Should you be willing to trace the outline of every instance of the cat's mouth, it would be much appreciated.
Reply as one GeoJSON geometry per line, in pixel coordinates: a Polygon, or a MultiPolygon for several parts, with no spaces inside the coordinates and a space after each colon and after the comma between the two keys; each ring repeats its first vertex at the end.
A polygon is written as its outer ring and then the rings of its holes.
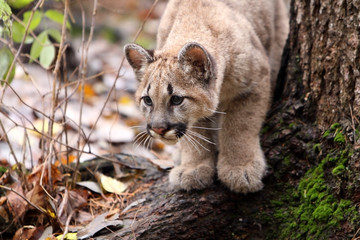
{"type": "Polygon", "coordinates": [[[181,137],[185,135],[186,131],[186,125],[184,124],[175,124],[171,125],[169,124],[164,128],[156,128],[149,125],[148,126],[147,130],[149,135],[154,138],[158,139],[164,142],[165,144],[172,145],[176,144],[180,139],[181,137]]]}

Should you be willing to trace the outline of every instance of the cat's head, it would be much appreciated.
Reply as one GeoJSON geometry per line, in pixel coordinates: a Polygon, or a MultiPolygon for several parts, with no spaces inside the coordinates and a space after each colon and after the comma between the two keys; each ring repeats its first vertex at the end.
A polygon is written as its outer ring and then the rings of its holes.
{"type": "Polygon", "coordinates": [[[183,46],[175,57],[168,54],[158,54],[155,52],[147,50],[136,44],[129,44],[124,47],[126,58],[133,69],[137,78],[140,83],[135,95],[137,103],[141,111],[144,115],[147,121],[147,133],[153,137],[157,138],[168,144],[174,144],[184,135],[189,128],[196,127],[196,122],[212,115],[218,104],[218,97],[215,91],[215,81],[216,77],[214,61],[204,47],[197,43],[189,42],[183,46]]]}

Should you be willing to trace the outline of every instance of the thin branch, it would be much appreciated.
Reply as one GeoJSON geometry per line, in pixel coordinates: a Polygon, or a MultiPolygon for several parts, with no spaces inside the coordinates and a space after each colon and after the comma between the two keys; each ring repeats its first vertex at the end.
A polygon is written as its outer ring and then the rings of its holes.
{"type": "Polygon", "coordinates": [[[13,156],[15,161],[18,166],[20,165],[15,153],[15,152],[10,141],[8,137],[8,135],[5,129],[1,119],[0,120],[0,126],[3,132],[5,140],[7,143],[9,147],[10,151],[13,156]]]}
{"type": "Polygon", "coordinates": [[[67,218],[65,225],[65,229],[63,235],[62,234],[61,240],[64,240],[64,238],[68,232],[69,227],[71,219],[73,215],[76,211],[76,209],[73,209],[67,218]]]}
{"type": "MultiPolygon", "coordinates": [[[[21,52],[27,36],[28,34],[30,25],[32,21],[32,19],[36,10],[43,4],[44,0],[39,0],[35,6],[32,10],[30,15],[29,20],[25,29],[24,35],[17,52],[8,70],[7,74],[5,78],[5,82],[9,82],[9,79],[12,71],[19,56],[21,52]]],[[[3,93],[0,99],[0,104],[1,102],[2,104],[5,91],[7,85],[6,85],[3,90],[3,93]]]]}
{"type": "Polygon", "coordinates": [[[37,206],[30,201],[24,196],[21,194],[17,192],[12,188],[1,185],[0,184],[0,188],[2,188],[6,190],[10,191],[14,193],[20,197],[24,200],[30,205],[36,209],[40,212],[48,216],[49,216],[47,212],[43,209],[37,206]]]}
{"type": "MultiPolygon", "coordinates": [[[[94,0],[94,4],[93,8],[91,24],[88,40],[85,46],[85,48],[83,44],[82,49],[82,67],[80,71],[81,77],[81,88],[80,105],[79,124],[79,128],[81,128],[82,122],[82,115],[84,96],[84,89],[85,85],[84,82],[86,77],[87,69],[88,53],[91,41],[92,41],[95,26],[95,22],[97,11],[97,5],[98,1],[94,0]]],[[[73,186],[74,186],[78,168],[79,167],[81,152],[78,152],[75,170],[73,175],[72,182],[73,186]]],[[[85,21],[84,11],[81,4],[82,15],[83,29],[83,37],[84,37],[85,21]]],[[[80,144],[81,138],[79,134],[78,143],[78,147],[80,150],[80,144]]],[[[84,42],[84,38],[83,39],[84,42]]]]}

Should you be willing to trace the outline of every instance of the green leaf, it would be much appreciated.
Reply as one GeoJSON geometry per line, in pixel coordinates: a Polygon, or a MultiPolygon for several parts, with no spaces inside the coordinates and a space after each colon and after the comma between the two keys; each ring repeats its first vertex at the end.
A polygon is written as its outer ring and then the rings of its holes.
{"type": "Polygon", "coordinates": [[[4,0],[0,0],[0,20],[2,20],[3,21],[6,28],[10,28],[11,24],[11,22],[10,17],[12,13],[11,9],[8,4],[4,0]]]}
{"type": "MultiPolygon", "coordinates": [[[[53,21],[60,24],[63,24],[64,16],[61,12],[55,10],[49,9],[51,10],[47,10],[45,13],[46,16],[53,21]]],[[[69,21],[66,21],[66,27],[69,29],[71,29],[71,25],[70,25],[69,21]]]]}
{"type": "Polygon", "coordinates": [[[37,39],[33,42],[30,52],[31,60],[32,61],[38,58],[39,57],[42,50],[44,46],[47,42],[49,42],[47,30],[44,31],[38,35],[37,39]]]}
{"type": "MultiPolygon", "coordinates": [[[[32,31],[40,24],[42,17],[42,13],[38,11],[35,11],[30,24],[29,29],[31,31],[32,31]]],[[[32,12],[30,11],[24,12],[23,21],[26,26],[28,23],[32,12]]]]}
{"type": "MultiPolygon", "coordinates": [[[[12,38],[14,42],[19,43],[21,42],[23,38],[25,33],[25,29],[23,25],[22,25],[18,22],[13,22],[12,27],[12,38]]],[[[31,43],[33,42],[33,38],[29,36],[27,36],[25,40],[25,43],[31,43]]]]}
{"type": "Polygon", "coordinates": [[[49,35],[57,42],[60,43],[61,39],[61,35],[60,31],[56,29],[51,28],[47,30],[46,30],[49,35]]]}
{"type": "Polygon", "coordinates": [[[22,8],[26,6],[30,3],[34,1],[35,0],[7,0],[8,4],[12,7],[18,9],[22,8]]]}
{"type": "Polygon", "coordinates": [[[17,22],[13,22],[12,27],[12,37],[14,42],[19,43],[21,42],[25,33],[25,29],[21,24],[17,22]]]}
{"type": "Polygon", "coordinates": [[[44,43],[47,45],[43,46],[43,47],[40,53],[40,58],[39,58],[41,66],[47,69],[50,67],[55,57],[55,48],[53,44],[48,40],[44,43]]]}
{"type": "MultiPolygon", "coordinates": [[[[5,80],[6,77],[8,73],[10,67],[14,59],[14,57],[12,53],[7,47],[4,47],[0,49],[0,60],[1,58],[0,65],[0,76],[1,80],[5,80]]],[[[13,80],[15,73],[15,66],[14,66],[11,72],[9,77],[8,82],[9,84],[13,80]]],[[[3,83],[5,82],[1,82],[1,85],[5,84],[3,83]]]]}

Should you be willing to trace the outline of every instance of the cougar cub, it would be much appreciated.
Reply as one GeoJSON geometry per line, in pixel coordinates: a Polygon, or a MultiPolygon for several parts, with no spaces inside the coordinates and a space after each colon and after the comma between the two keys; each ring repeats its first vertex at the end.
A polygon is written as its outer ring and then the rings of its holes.
{"type": "Polygon", "coordinates": [[[132,67],[139,82],[139,86],[136,92],[136,100],[147,121],[147,132],[151,137],[159,139],[168,144],[180,143],[180,164],[171,170],[169,177],[170,184],[175,188],[188,190],[205,188],[211,184],[216,172],[219,179],[233,191],[244,193],[258,191],[263,187],[262,178],[266,168],[265,158],[259,142],[259,133],[271,100],[271,90],[279,69],[282,52],[288,33],[288,15],[284,0],[170,0],[160,22],[157,38],[157,48],[153,51],[147,50],[136,44],[129,44],[124,47],[127,60],[132,67]]]}

